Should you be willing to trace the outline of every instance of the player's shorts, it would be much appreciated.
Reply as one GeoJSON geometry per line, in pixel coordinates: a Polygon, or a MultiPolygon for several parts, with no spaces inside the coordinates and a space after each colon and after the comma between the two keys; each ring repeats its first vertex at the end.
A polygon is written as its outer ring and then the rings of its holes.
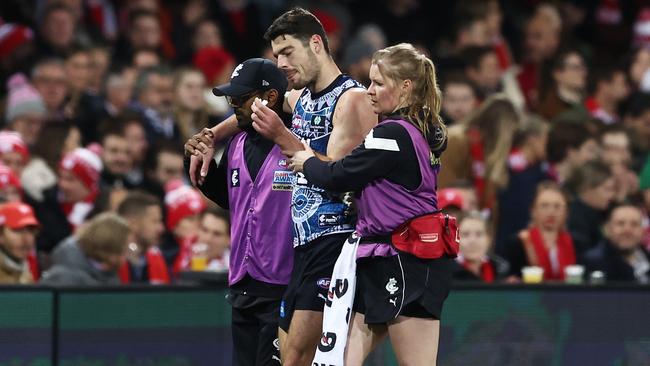
{"type": "Polygon", "coordinates": [[[343,233],[324,236],[306,245],[295,248],[292,275],[280,306],[280,316],[279,325],[284,331],[288,331],[295,310],[310,310],[322,312],[326,300],[334,265],[341,251],[342,246],[350,233],[343,233]]]}
{"type": "Polygon", "coordinates": [[[401,252],[394,256],[361,258],[357,260],[357,284],[354,305],[354,311],[364,314],[366,324],[386,324],[401,315],[407,317],[440,319],[443,303],[448,295],[450,285],[453,259],[445,257],[436,259],[421,259],[407,253],[401,252]]]}

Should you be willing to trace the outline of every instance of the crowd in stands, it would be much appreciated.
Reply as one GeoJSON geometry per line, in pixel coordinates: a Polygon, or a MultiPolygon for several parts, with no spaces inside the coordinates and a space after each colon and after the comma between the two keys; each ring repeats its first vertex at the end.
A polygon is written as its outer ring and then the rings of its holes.
{"type": "Polygon", "coordinates": [[[441,209],[457,216],[461,235],[461,254],[457,259],[456,280],[519,283],[524,266],[542,266],[545,281],[563,281],[566,266],[583,265],[586,273],[601,272],[607,280],[647,284],[650,280],[650,0],[541,1],[537,0],[463,0],[446,2],[417,0],[212,0],[5,0],[0,7],[0,284],[103,285],[136,283],[173,284],[184,270],[228,271],[229,215],[189,184],[182,143],[205,127],[211,127],[233,113],[226,99],[212,95],[211,87],[227,82],[238,64],[251,57],[275,58],[262,35],[273,19],[291,6],[304,6],[317,16],[327,32],[331,52],[341,69],[367,86],[370,63],[374,51],[397,42],[411,42],[435,61],[443,97],[442,113],[448,132],[447,148],[441,159],[438,200],[441,209]]]}

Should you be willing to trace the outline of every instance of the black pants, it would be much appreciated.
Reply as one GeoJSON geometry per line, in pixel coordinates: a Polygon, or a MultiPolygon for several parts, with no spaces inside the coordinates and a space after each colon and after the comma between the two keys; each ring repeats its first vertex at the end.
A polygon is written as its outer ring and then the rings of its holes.
{"type": "Polygon", "coordinates": [[[232,305],[232,332],[234,351],[233,366],[253,366],[280,365],[280,359],[278,335],[278,324],[280,299],[265,298],[231,293],[229,299],[232,305]]]}

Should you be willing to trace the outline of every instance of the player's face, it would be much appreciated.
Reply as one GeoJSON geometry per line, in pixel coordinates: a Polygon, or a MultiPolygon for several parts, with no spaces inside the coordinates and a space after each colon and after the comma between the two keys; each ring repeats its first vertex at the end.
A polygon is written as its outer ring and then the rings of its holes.
{"type": "Polygon", "coordinates": [[[399,90],[393,80],[384,77],[376,64],[372,64],[369,75],[371,82],[371,84],[367,92],[370,98],[373,111],[377,114],[388,114],[394,112],[399,103],[399,90]]]}
{"type": "Polygon", "coordinates": [[[270,42],[274,55],[277,59],[277,65],[286,75],[291,89],[300,89],[309,86],[315,82],[320,66],[318,59],[310,47],[298,39],[290,35],[280,35],[270,42]]]}

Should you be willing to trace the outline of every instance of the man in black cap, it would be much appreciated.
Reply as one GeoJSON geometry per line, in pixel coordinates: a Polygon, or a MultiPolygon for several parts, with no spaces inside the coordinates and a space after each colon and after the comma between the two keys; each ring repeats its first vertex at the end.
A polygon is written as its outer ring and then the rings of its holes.
{"type": "MultiPolygon", "coordinates": [[[[213,160],[204,184],[200,186],[202,192],[221,207],[231,210],[231,246],[229,277],[230,292],[228,298],[232,306],[232,328],[235,365],[279,365],[278,323],[280,312],[280,301],[289,281],[293,262],[291,203],[292,184],[293,176],[288,166],[286,158],[274,142],[263,137],[252,128],[251,105],[258,98],[288,123],[290,116],[283,113],[282,109],[287,83],[285,75],[269,60],[257,58],[247,60],[235,68],[230,83],[213,88],[213,93],[218,96],[225,96],[235,112],[238,126],[242,131],[231,138],[218,166],[213,160]]],[[[202,132],[189,139],[188,144],[199,145],[202,132]]]]}

